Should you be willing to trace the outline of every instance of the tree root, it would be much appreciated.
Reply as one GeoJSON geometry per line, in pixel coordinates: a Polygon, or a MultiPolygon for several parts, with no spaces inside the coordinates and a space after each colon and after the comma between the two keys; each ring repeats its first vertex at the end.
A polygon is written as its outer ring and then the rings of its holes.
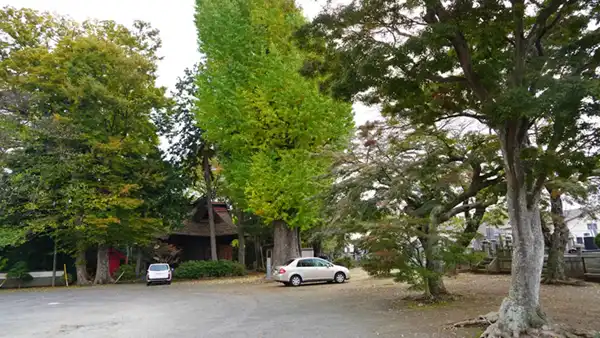
{"type": "Polygon", "coordinates": [[[518,337],[541,338],[595,338],[599,337],[600,333],[592,331],[576,329],[558,325],[545,325],[539,329],[530,329],[525,332],[518,333],[512,332],[506,332],[500,329],[497,323],[494,323],[487,328],[481,336],[483,338],[514,338],[518,337]]]}
{"type": "Polygon", "coordinates": [[[579,280],[565,279],[544,278],[542,280],[542,284],[549,285],[559,285],[578,286],[586,286],[587,284],[583,281],[579,280]]]}
{"type": "Polygon", "coordinates": [[[487,314],[480,316],[476,318],[462,321],[455,323],[451,325],[452,328],[473,327],[485,327],[489,326],[493,324],[498,320],[499,316],[498,312],[491,312],[487,314]]]}
{"type": "Polygon", "coordinates": [[[519,337],[542,338],[596,338],[600,337],[600,332],[576,329],[562,325],[554,325],[550,324],[542,326],[540,329],[530,329],[525,332],[518,333],[514,332],[508,332],[501,330],[498,324],[499,315],[498,312],[491,312],[476,318],[455,323],[450,326],[450,328],[479,327],[488,327],[480,337],[487,338],[514,338],[519,337]]]}

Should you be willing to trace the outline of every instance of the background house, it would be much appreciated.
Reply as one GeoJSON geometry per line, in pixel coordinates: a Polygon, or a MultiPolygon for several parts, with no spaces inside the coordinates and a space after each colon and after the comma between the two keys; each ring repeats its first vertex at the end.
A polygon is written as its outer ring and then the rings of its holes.
{"type": "Polygon", "coordinates": [[[565,219],[570,232],[570,236],[569,247],[572,248],[580,245],[585,250],[596,250],[600,249],[594,244],[594,238],[598,233],[598,222],[596,216],[584,211],[583,209],[565,210],[565,219]]]}
{"type": "MultiPolygon", "coordinates": [[[[206,198],[200,198],[194,202],[189,218],[185,220],[182,228],[174,230],[169,236],[164,239],[167,243],[175,245],[182,250],[181,257],[181,261],[192,260],[211,260],[210,237],[207,203],[206,198]]],[[[226,204],[221,202],[213,202],[212,206],[214,214],[218,259],[232,260],[233,256],[233,252],[232,241],[237,238],[237,228],[234,224],[226,204]]]]}

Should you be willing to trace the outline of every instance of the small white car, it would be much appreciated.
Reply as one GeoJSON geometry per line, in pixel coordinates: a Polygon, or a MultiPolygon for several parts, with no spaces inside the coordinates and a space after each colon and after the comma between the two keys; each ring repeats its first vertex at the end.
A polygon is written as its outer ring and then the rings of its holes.
{"type": "Polygon", "coordinates": [[[273,279],[278,282],[285,284],[285,285],[298,286],[306,282],[330,282],[343,283],[350,278],[350,271],[345,267],[336,265],[323,259],[314,257],[305,257],[288,260],[283,266],[275,267],[273,274],[273,279]]]}
{"type": "Polygon", "coordinates": [[[170,285],[172,280],[172,270],[168,263],[157,263],[155,264],[151,264],[147,270],[146,281],[147,286],[160,283],[162,284],[166,284],[170,285]]]}

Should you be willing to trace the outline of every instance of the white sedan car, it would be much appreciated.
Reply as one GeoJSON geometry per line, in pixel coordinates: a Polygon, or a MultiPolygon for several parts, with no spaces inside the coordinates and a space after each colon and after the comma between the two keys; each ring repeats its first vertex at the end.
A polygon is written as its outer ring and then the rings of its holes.
{"type": "Polygon", "coordinates": [[[273,279],[286,285],[297,286],[306,282],[330,282],[343,283],[351,278],[349,270],[345,267],[337,265],[320,258],[308,257],[310,258],[298,258],[287,261],[284,265],[275,267],[273,275],[273,279]]]}

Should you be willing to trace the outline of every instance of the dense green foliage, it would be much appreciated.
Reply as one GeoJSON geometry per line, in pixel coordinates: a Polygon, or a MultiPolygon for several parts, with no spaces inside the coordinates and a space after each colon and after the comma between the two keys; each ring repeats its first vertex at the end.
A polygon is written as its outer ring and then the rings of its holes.
{"type": "Polygon", "coordinates": [[[354,266],[354,262],[352,258],[347,256],[342,257],[338,258],[337,258],[331,263],[345,267],[349,269],[353,268],[354,266]]]}
{"type": "Polygon", "coordinates": [[[538,294],[544,251],[543,235],[539,215],[539,204],[543,188],[548,179],[573,176],[584,178],[592,173],[598,162],[596,154],[600,127],[592,122],[598,115],[598,45],[598,3],[594,1],[488,1],[484,2],[424,0],[414,1],[356,0],[346,5],[332,6],[297,35],[304,49],[317,51],[322,57],[309,59],[304,68],[304,75],[323,77],[323,88],[338,97],[382,104],[382,114],[398,121],[409,120],[412,126],[429,126],[440,121],[459,117],[475,119],[494,131],[501,149],[506,180],[509,217],[514,232],[513,282],[509,296],[502,305],[499,321],[485,333],[485,337],[516,336],[544,325],[547,321],[541,314],[538,294]]]}
{"type": "Polygon", "coordinates": [[[29,269],[26,263],[27,262],[19,261],[14,264],[7,272],[7,278],[18,280],[20,281],[18,282],[25,282],[30,281],[34,278],[29,274],[29,269]]]}
{"type": "Polygon", "coordinates": [[[115,278],[121,277],[120,278],[119,282],[129,282],[138,280],[138,278],[136,275],[135,269],[135,265],[129,264],[124,264],[119,266],[119,267],[115,273],[115,278]]]}
{"type": "Polygon", "coordinates": [[[600,248],[600,234],[598,234],[595,238],[595,243],[598,248],[600,248]]]}
{"type": "Polygon", "coordinates": [[[399,270],[404,277],[400,279],[421,284],[428,278],[440,285],[439,291],[444,292],[441,279],[447,268],[463,261],[467,258],[464,251],[474,237],[479,226],[486,216],[489,223],[492,213],[487,213],[505,192],[502,172],[503,168],[497,144],[491,136],[470,132],[466,133],[450,132],[434,127],[415,130],[408,126],[395,124],[388,120],[362,126],[350,151],[342,154],[335,169],[337,179],[330,192],[326,209],[329,220],[327,229],[336,229],[338,233],[353,231],[368,235],[359,244],[360,248],[370,253],[365,268],[376,275],[382,271],[399,270]]]}
{"type": "Polygon", "coordinates": [[[0,11],[3,53],[0,59],[0,90],[6,99],[2,119],[2,126],[11,125],[8,135],[10,151],[0,154],[0,166],[7,169],[0,174],[7,190],[2,195],[2,225],[26,229],[31,234],[54,232],[66,242],[85,242],[85,246],[100,244],[144,244],[180,221],[185,203],[181,198],[182,186],[177,172],[161,158],[155,126],[151,121],[151,111],[161,112],[168,105],[163,88],[156,87],[156,50],[160,44],[156,31],[143,22],[136,22],[132,30],[111,21],[90,21],[80,24],[67,19],[24,9],[6,8],[0,11]]]}
{"type": "Polygon", "coordinates": [[[267,1],[247,0],[199,0],[196,18],[201,52],[206,56],[199,71],[198,80],[199,91],[196,115],[199,124],[204,129],[207,140],[217,145],[221,155],[220,160],[227,183],[243,193],[244,204],[267,222],[282,220],[294,227],[309,227],[318,216],[318,207],[312,197],[327,185],[327,180],[320,178],[327,170],[331,162],[328,152],[344,147],[352,124],[350,106],[320,94],[315,81],[304,79],[298,72],[305,56],[289,41],[292,33],[304,23],[301,12],[290,1],[278,0],[267,1]]]}
{"type": "Polygon", "coordinates": [[[225,260],[221,260],[219,261],[187,261],[180,264],[175,270],[174,277],[178,279],[196,279],[208,277],[218,277],[241,276],[245,275],[246,271],[244,266],[236,262],[225,260]]]}

